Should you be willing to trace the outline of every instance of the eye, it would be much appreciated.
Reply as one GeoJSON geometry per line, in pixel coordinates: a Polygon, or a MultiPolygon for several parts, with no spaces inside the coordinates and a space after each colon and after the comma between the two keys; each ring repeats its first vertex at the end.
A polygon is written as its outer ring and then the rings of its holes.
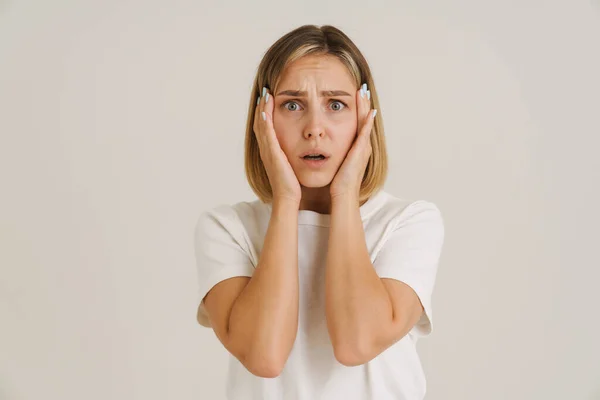
{"type": "Polygon", "coordinates": [[[298,104],[294,101],[289,101],[281,105],[287,110],[290,111],[297,111],[297,109],[291,109],[288,107],[287,106],[288,104],[292,104],[298,107],[298,104]]]}
{"type": "Polygon", "coordinates": [[[341,101],[337,100],[334,100],[333,102],[332,100],[332,104],[339,104],[338,108],[334,108],[334,111],[339,111],[345,107],[346,107],[346,104],[341,101]]]}
{"type": "MultiPolygon", "coordinates": [[[[298,111],[298,107],[299,107],[298,103],[294,101],[289,101],[282,104],[282,107],[289,111],[298,111]],[[291,108],[287,106],[291,105],[295,108],[291,108]]],[[[333,106],[332,110],[336,111],[340,111],[347,106],[345,103],[339,100],[333,100],[331,103],[333,106]]]]}

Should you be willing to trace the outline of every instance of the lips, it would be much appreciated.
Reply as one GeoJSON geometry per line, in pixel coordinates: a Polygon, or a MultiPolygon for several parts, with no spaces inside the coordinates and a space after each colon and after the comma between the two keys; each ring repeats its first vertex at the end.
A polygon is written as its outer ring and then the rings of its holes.
{"type": "Polygon", "coordinates": [[[316,148],[314,149],[308,150],[300,154],[300,158],[304,158],[308,156],[315,156],[319,155],[324,157],[325,159],[330,158],[331,154],[322,149],[316,148]]]}
{"type": "Polygon", "coordinates": [[[322,155],[308,155],[303,157],[304,160],[325,160],[326,158],[322,155]]]}
{"type": "Polygon", "coordinates": [[[328,159],[329,158],[323,158],[323,156],[318,157],[320,158],[316,158],[306,157],[302,158],[303,164],[312,169],[320,169],[327,163],[328,159]]]}

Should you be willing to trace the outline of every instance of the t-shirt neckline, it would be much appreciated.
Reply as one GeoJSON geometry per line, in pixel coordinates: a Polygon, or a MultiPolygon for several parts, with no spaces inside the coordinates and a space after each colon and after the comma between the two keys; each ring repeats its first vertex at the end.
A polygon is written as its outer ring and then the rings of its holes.
{"type": "MultiPolygon", "coordinates": [[[[298,210],[298,225],[312,225],[326,227],[330,226],[331,214],[323,214],[310,210],[298,210]]],[[[371,196],[360,208],[361,221],[369,217],[372,212],[377,209],[380,204],[384,199],[384,191],[380,190],[371,196]]],[[[272,212],[272,204],[268,203],[269,212],[272,212]]]]}

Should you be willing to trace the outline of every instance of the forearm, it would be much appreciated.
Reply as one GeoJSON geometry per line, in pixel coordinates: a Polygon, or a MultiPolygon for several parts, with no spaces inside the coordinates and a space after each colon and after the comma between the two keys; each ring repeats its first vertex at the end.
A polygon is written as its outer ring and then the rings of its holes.
{"type": "Polygon", "coordinates": [[[244,355],[259,364],[274,365],[282,367],[290,352],[295,340],[298,324],[298,205],[291,202],[275,202],[258,264],[251,279],[234,304],[230,318],[230,331],[243,341],[244,355]]]}
{"type": "Polygon", "coordinates": [[[336,356],[347,359],[360,359],[374,347],[381,336],[385,334],[385,327],[391,323],[393,315],[392,302],[383,283],[376,273],[371,262],[365,240],[358,199],[343,197],[332,202],[332,208],[328,250],[326,264],[326,311],[327,325],[336,356]]]}

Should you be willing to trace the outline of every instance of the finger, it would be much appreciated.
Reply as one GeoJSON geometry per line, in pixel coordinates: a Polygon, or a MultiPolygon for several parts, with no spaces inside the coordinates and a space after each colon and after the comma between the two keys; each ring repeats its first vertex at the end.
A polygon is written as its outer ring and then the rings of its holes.
{"type": "Polygon", "coordinates": [[[361,136],[368,112],[367,97],[365,93],[364,85],[361,85],[357,93],[357,126],[356,141],[360,140],[361,136]]]}
{"type": "Polygon", "coordinates": [[[362,124],[363,119],[362,115],[363,99],[364,94],[363,93],[362,87],[361,85],[356,93],[356,105],[357,127],[357,134],[360,132],[362,124]]]}
{"type": "Polygon", "coordinates": [[[270,89],[267,88],[265,91],[266,95],[265,96],[265,111],[266,111],[271,115],[273,115],[274,105],[274,99],[273,94],[272,94],[270,89]]]}
{"type": "Polygon", "coordinates": [[[273,116],[274,102],[270,89],[264,88],[262,93],[264,94],[261,98],[262,109],[261,116],[261,122],[264,126],[264,137],[266,142],[269,146],[273,146],[278,145],[278,143],[274,129],[273,125],[272,114],[273,116]]]}
{"type": "Polygon", "coordinates": [[[264,111],[262,112],[261,113],[261,123],[263,126],[263,137],[265,141],[265,142],[269,147],[273,145],[273,139],[274,131],[272,125],[272,118],[270,114],[268,111],[264,111]]]}
{"type": "Polygon", "coordinates": [[[260,147],[269,146],[269,133],[266,127],[266,123],[267,115],[265,111],[265,106],[268,92],[267,88],[263,87],[260,92],[260,95],[257,100],[258,104],[255,115],[256,133],[257,138],[260,147]]]}
{"type": "Polygon", "coordinates": [[[359,134],[359,136],[365,144],[365,145],[370,143],[370,138],[374,123],[374,118],[378,110],[372,109],[367,112],[367,115],[363,126],[359,134]]]}
{"type": "Polygon", "coordinates": [[[261,95],[257,96],[257,103],[255,107],[253,128],[254,132],[258,140],[258,130],[259,120],[261,109],[260,105],[261,99],[261,95]]]}
{"type": "Polygon", "coordinates": [[[363,83],[362,87],[361,85],[362,93],[361,102],[360,106],[361,120],[363,124],[366,120],[367,115],[370,109],[370,102],[369,97],[368,88],[366,83],[363,83]]]}
{"type": "Polygon", "coordinates": [[[279,143],[273,126],[272,114],[274,107],[274,102],[270,90],[264,87],[261,92],[260,102],[257,119],[258,123],[258,129],[261,142],[263,146],[263,151],[276,151],[280,149],[279,143]]]}

